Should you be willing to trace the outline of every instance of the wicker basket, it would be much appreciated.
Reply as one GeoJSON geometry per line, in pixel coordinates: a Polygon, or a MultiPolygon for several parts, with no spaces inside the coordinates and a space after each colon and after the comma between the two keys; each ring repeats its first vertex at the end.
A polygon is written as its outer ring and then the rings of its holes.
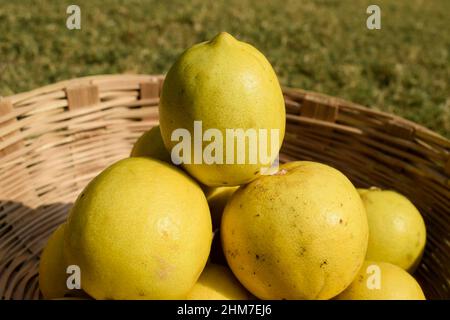
{"type": "MultiPolygon", "coordinates": [[[[0,100],[0,298],[5,299],[30,299],[39,298],[37,275],[40,253],[53,230],[65,220],[69,208],[82,188],[105,167],[117,160],[128,156],[132,145],[140,134],[158,123],[158,97],[164,76],[138,75],[113,75],[88,77],[66,81],[9,97],[0,100]]],[[[423,127],[392,115],[373,110],[339,99],[295,89],[285,89],[287,116],[287,130],[280,160],[308,159],[330,164],[345,173],[359,187],[375,186],[396,189],[411,199],[423,214],[427,227],[428,236],[425,254],[416,275],[428,298],[450,298],[450,141],[423,127]]]]}

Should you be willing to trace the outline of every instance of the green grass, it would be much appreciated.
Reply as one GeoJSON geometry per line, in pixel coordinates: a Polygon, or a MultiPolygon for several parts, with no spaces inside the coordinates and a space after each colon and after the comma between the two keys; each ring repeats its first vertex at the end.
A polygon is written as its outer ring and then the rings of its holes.
{"type": "Polygon", "coordinates": [[[261,50],[273,64],[283,85],[293,86],[326,93],[400,115],[424,125],[450,138],[450,108],[449,87],[450,71],[448,15],[450,4],[449,0],[359,1],[272,1],[266,0],[196,1],[103,1],[99,0],[75,1],[82,9],[82,31],[70,31],[65,28],[66,7],[74,1],[34,1],[28,0],[12,1],[0,0],[0,95],[7,95],[31,89],[60,80],[94,74],[115,73],[165,73],[178,55],[186,48],[197,42],[209,39],[220,31],[228,31],[240,39],[251,43],[261,50]],[[373,2],[380,5],[382,13],[382,30],[368,30],[366,26],[366,7],[373,2]]]}

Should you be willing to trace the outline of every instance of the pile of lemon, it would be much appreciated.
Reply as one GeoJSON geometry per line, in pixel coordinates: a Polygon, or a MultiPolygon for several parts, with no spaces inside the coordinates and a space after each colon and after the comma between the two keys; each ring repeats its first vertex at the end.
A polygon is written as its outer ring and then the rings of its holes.
{"type": "MultiPolygon", "coordinates": [[[[409,200],[396,192],[377,189],[357,190],[341,172],[329,166],[314,162],[300,161],[283,164],[270,174],[261,174],[262,163],[216,163],[194,162],[176,166],[172,162],[177,141],[175,131],[181,128],[194,135],[194,121],[201,121],[203,130],[212,129],[224,134],[229,128],[278,130],[277,142],[280,146],[284,137],[286,118],[282,91],[271,65],[259,51],[225,33],[221,33],[210,41],[198,44],[183,53],[168,72],[162,91],[160,105],[160,127],[154,127],[137,141],[129,157],[108,167],[90,182],[78,197],[72,208],[67,221],[54,232],[41,256],[39,282],[43,298],[88,297],[99,299],[410,299],[425,299],[420,286],[410,274],[418,264],[425,246],[426,233],[424,222],[419,212],[409,200]],[[71,287],[69,281],[77,281],[72,272],[78,272],[79,284],[71,287]]],[[[203,141],[204,146],[212,141],[203,141]]]]}

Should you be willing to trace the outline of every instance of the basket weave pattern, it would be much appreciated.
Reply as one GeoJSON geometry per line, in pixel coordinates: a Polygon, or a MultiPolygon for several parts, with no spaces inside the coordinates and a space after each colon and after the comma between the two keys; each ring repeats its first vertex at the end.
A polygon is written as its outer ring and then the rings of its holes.
{"type": "MultiPolygon", "coordinates": [[[[158,104],[163,75],[114,75],[89,77],[65,81],[31,91],[0,99],[0,299],[39,299],[38,277],[39,257],[47,239],[56,227],[64,221],[75,198],[88,182],[107,166],[120,159],[128,156],[133,143],[142,133],[158,123],[158,104]]],[[[348,176],[357,187],[375,186],[399,191],[413,201],[423,215],[427,228],[427,244],[424,256],[416,275],[428,298],[450,298],[450,141],[423,127],[395,116],[370,109],[339,99],[297,89],[285,88],[284,92],[286,101],[287,119],[286,135],[280,156],[282,162],[294,160],[314,160],[334,166],[348,176]]]]}

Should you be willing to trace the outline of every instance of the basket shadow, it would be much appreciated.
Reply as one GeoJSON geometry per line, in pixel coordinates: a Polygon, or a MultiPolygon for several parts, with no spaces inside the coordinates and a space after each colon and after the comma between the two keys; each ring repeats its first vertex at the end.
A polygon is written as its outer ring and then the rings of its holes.
{"type": "Polygon", "coordinates": [[[0,200],[0,299],[39,299],[38,277],[39,261],[41,253],[46,244],[47,240],[56,228],[61,224],[65,222],[67,215],[73,203],[54,203],[42,205],[35,208],[30,207],[22,203],[8,200],[0,200]]]}

